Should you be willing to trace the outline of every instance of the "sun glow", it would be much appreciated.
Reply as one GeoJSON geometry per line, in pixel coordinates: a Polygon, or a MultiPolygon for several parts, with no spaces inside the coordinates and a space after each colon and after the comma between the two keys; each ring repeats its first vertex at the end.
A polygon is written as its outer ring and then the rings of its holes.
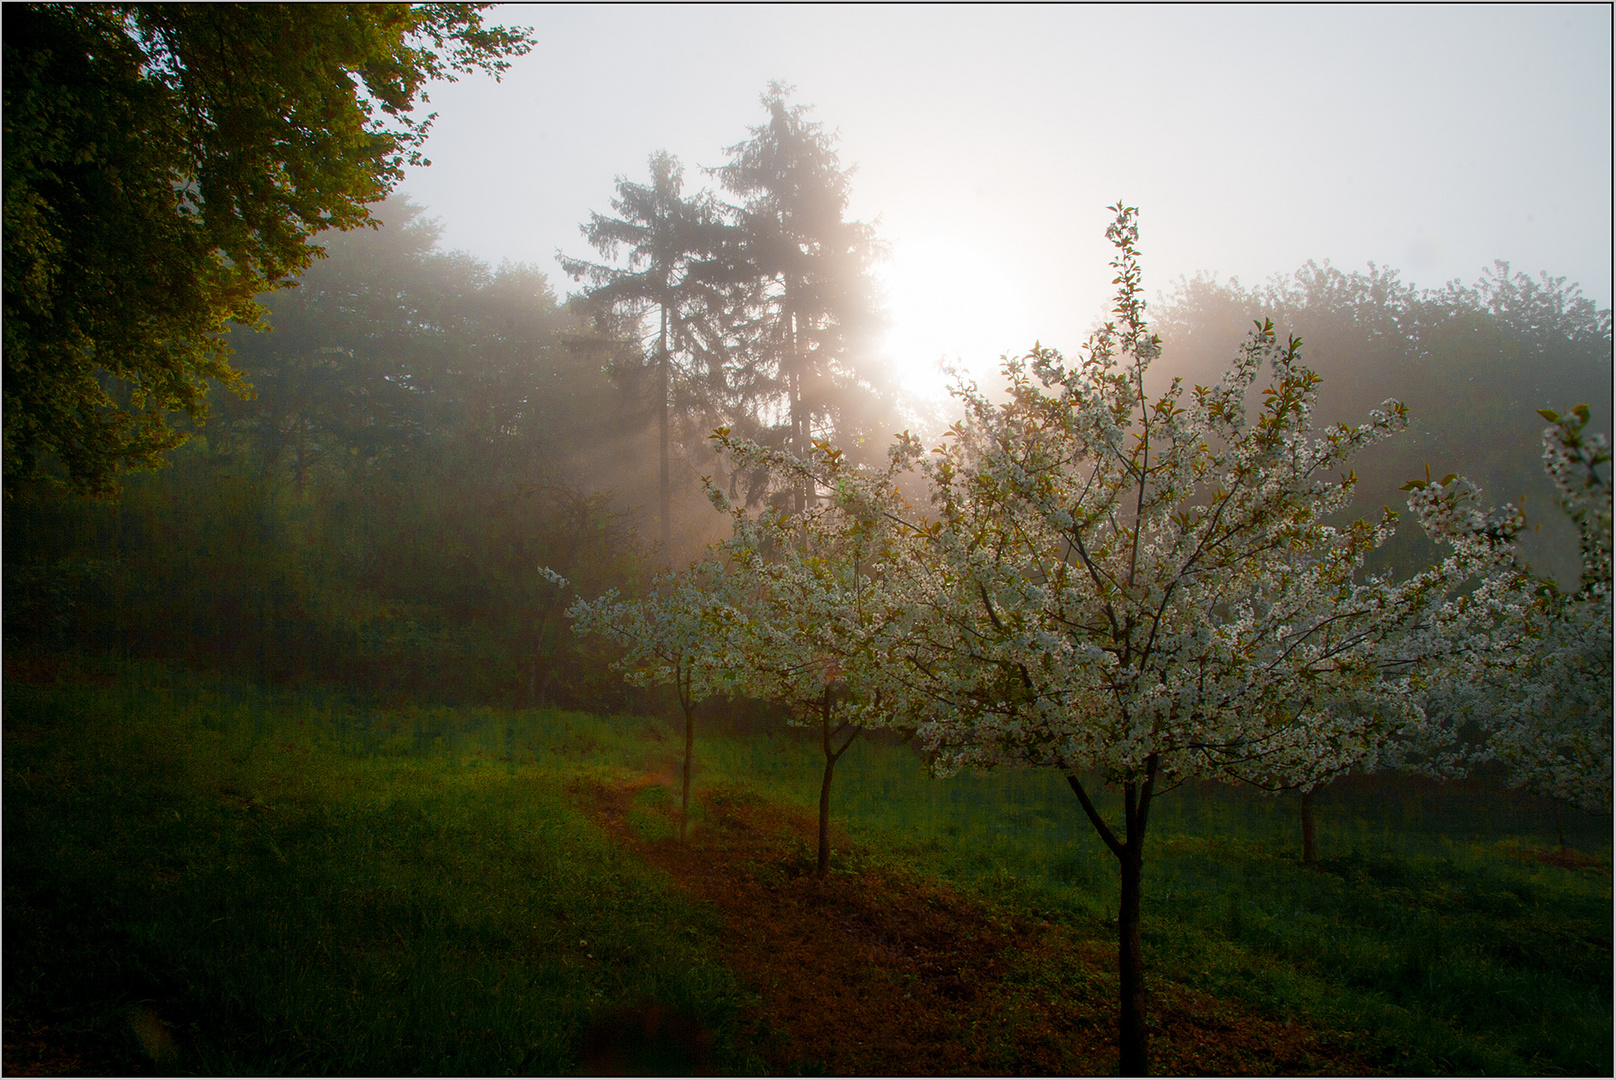
{"type": "Polygon", "coordinates": [[[948,236],[929,234],[894,241],[890,258],[881,271],[889,307],[890,325],[885,351],[902,388],[920,401],[944,401],[952,381],[945,370],[945,364],[978,381],[996,371],[1002,354],[1023,351],[1031,346],[1034,336],[1020,283],[993,255],[980,246],[948,236]]]}

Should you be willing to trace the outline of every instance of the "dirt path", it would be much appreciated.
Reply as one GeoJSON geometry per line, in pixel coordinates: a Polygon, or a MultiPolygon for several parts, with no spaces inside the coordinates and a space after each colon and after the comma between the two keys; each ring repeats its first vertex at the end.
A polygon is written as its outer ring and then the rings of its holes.
{"type": "MultiPolygon", "coordinates": [[[[634,795],[660,778],[647,777],[637,783],[591,788],[579,794],[596,820],[627,848],[669,873],[681,888],[720,911],[726,923],[726,961],[757,1000],[741,1017],[739,1037],[780,1073],[908,1075],[1115,1073],[1116,978],[1115,944],[1078,938],[1065,927],[993,910],[938,882],[874,870],[812,878],[813,820],[721,790],[702,794],[707,827],[692,833],[688,843],[644,839],[631,822],[634,795]]],[[[1151,1013],[1152,1065],[1162,1074],[1361,1074],[1372,1069],[1337,1040],[1253,1014],[1248,1008],[1158,980],[1151,1013]]]]}

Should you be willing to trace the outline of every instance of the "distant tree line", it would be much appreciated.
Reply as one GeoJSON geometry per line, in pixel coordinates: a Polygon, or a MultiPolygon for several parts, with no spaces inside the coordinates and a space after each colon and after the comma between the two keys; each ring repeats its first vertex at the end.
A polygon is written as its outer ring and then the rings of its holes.
{"type": "MultiPolygon", "coordinates": [[[[42,475],[6,472],[5,629],[8,648],[79,648],[178,658],[275,681],[328,680],[384,696],[611,707],[643,700],[604,671],[615,646],[566,633],[565,596],[536,567],[553,566],[587,596],[615,587],[629,597],[726,530],[701,493],[701,476],[741,504],[800,510],[810,490],[770,488],[768,472],[713,452],[712,430],[804,458],[818,439],[867,461],[905,424],[872,350],[880,306],[867,272],[879,249],[869,227],[845,220],[848,183],[829,136],[777,85],[764,94],[765,117],[711,174],[727,197],[686,193],[678,161],[653,154],[647,183],[618,180],[610,214],[592,215],[582,233],[600,261],[561,257],[585,291],[564,306],[532,265],[491,266],[439,248],[437,227],[400,198],[371,206],[380,228],[321,234],[327,252],[284,287],[259,296],[269,332],[236,329],[227,339],[252,398],[213,394],[215,414],[205,426],[179,415],[168,424],[188,441],[158,473],[133,473],[115,501],[88,504],[55,483],[71,473],[45,460],[42,475]]],[[[1609,428],[1611,320],[1570,285],[1496,269],[1475,285],[1419,291],[1382,267],[1351,273],[1313,264],[1256,290],[1207,278],[1181,282],[1154,314],[1168,350],[1152,370],[1182,371],[1188,384],[1211,381],[1257,318],[1301,335],[1309,364],[1321,373],[1320,419],[1361,415],[1389,394],[1409,402],[1410,432],[1364,451],[1354,513],[1403,500],[1397,488],[1426,469],[1472,474],[1498,501],[1529,492],[1528,513],[1559,546],[1524,544],[1534,563],[1574,577],[1576,541],[1538,467],[1540,408],[1592,403],[1591,430],[1609,428]]],[[[1425,556],[1418,531],[1406,530],[1375,558],[1410,568],[1425,556]]]]}
{"type": "MultiPolygon", "coordinates": [[[[1451,282],[1439,289],[1419,289],[1385,266],[1350,272],[1312,261],[1298,270],[1255,288],[1206,276],[1182,280],[1167,294],[1155,321],[1165,343],[1161,367],[1191,383],[1212,381],[1252,324],[1265,318],[1301,338],[1308,364],[1322,375],[1318,415],[1327,421],[1363,415],[1390,396],[1407,404],[1411,421],[1406,434],[1365,451],[1355,464],[1360,480],[1352,514],[1402,505],[1401,485],[1430,469],[1437,477],[1456,470],[1473,479],[1494,501],[1524,501],[1532,532],[1523,538],[1523,549],[1538,567],[1569,583],[1578,574],[1577,541],[1541,465],[1542,409],[1565,409],[1570,402],[1591,404],[1593,430],[1612,430],[1612,315],[1563,278],[1531,277],[1498,261],[1472,285],[1451,282]]],[[[1376,561],[1410,567],[1434,551],[1416,531],[1404,530],[1376,561]]]]}
{"type": "Polygon", "coordinates": [[[235,335],[236,358],[256,392],[251,399],[220,398],[214,416],[156,474],[132,476],[115,502],[89,502],[47,483],[28,484],[6,507],[7,645],[75,646],[219,665],[271,681],[331,680],[379,694],[461,700],[582,702],[596,689],[617,700],[558,627],[553,591],[535,572],[539,562],[557,562],[603,585],[634,581],[640,557],[633,518],[606,494],[641,468],[642,442],[607,419],[622,414],[623,395],[588,352],[567,346],[579,329],[533,268],[510,264],[495,270],[462,255],[437,251],[437,227],[406,201],[394,200],[375,209],[383,228],[337,235],[296,287],[264,297],[272,332],[235,335]]]}
{"type": "MultiPolygon", "coordinates": [[[[867,228],[841,221],[847,187],[829,140],[777,86],[764,98],[769,121],[731,151],[735,190],[753,193],[742,207],[680,197],[676,162],[657,155],[649,189],[619,181],[616,223],[596,218],[584,230],[604,255],[615,252],[606,236],[629,237],[628,268],[562,261],[593,283],[583,300],[563,308],[533,266],[492,267],[438,248],[438,227],[398,197],[370,208],[378,228],[322,235],[326,253],[288,287],[258,297],[268,331],[236,330],[227,339],[251,397],[216,396],[210,422],[170,419],[181,445],[161,472],[130,475],[111,501],[83,502],[63,471],[17,481],[7,506],[6,633],[11,647],[74,647],[186,659],[275,681],[330,680],[384,696],[611,707],[630,700],[589,646],[563,630],[560,593],[536,572],[540,564],[562,567],[574,581],[633,590],[674,544],[697,547],[724,525],[702,495],[696,470],[719,463],[705,437],[720,424],[790,447],[830,435],[859,441],[895,403],[880,392],[869,362],[875,300],[866,271],[874,248],[867,228]],[[634,261],[640,248],[670,260],[655,281],[634,261]],[[635,238],[639,218],[673,234],[635,238]],[[654,514],[661,543],[641,538],[654,514]]],[[[729,476],[726,481],[760,495],[757,478],[729,476]]]]}

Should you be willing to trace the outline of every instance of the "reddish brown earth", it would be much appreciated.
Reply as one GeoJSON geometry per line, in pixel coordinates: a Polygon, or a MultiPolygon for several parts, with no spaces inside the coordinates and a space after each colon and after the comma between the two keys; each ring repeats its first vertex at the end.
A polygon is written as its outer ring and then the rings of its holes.
{"type": "MultiPolygon", "coordinates": [[[[835,871],[823,882],[812,877],[816,825],[811,817],[720,789],[701,795],[703,826],[687,841],[645,838],[636,824],[655,812],[635,806],[635,795],[664,777],[650,775],[637,782],[578,788],[578,801],[622,847],[667,872],[678,887],[718,912],[724,922],[724,960],[747,991],[735,1031],[740,1050],[773,1072],[871,1075],[1108,1074],[1116,1072],[1116,943],[1084,937],[1069,927],[994,907],[939,882],[888,868],[835,871]]],[[[1157,974],[1152,985],[1150,1018],[1152,1067],[1160,1074],[1365,1074],[1374,1070],[1340,1034],[1324,1034],[1257,1014],[1248,1007],[1173,984],[1157,974]]],[[[118,1024],[79,1028],[45,1017],[8,1013],[5,1017],[4,1073],[19,1075],[163,1073],[160,1063],[132,1054],[118,1024]]],[[[711,1037],[652,1004],[609,1018],[585,1035],[585,1069],[592,1072],[702,1072],[711,1066],[711,1037]],[[678,1067],[641,1067],[664,1059],[678,1067]]],[[[845,836],[834,836],[838,852],[850,850],[845,836]]],[[[672,832],[666,813],[657,834],[672,832]]]]}
{"type": "MultiPolygon", "coordinates": [[[[725,921],[725,959],[752,997],[739,1020],[739,1042],[779,1072],[822,1071],[834,1074],[917,1075],[1115,1073],[1117,992],[1115,943],[1083,939],[1067,927],[994,909],[941,883],[883,869],[812,877],[816,825],[809,816],[754,802],[724,789],[703,794],[705,824],[684,845],[671,838],[647,840],[635,825],[634,795],[662,778],[650,775],[637,783],[580,789],[580,800],[619,844],[669,873],[679,888],[716,908],[725,921]]],[[[1340,1039],[1255,1014],[1248,1007],[1157,980],[1151,1006],[1151,1054],[1154,1070],[1164,1074],[1365,1074],[1373,1069],[1340,1039]]]]}
{"type": "Polygon", "coordinates": [[[1571,849],[1551,849],[1523,847],[1510,852],[1513,857],[1526,861],[1531,861],[1572,870],[1605,864],[1606,860],[1600,856],[1584,854],[1571,849]]]}

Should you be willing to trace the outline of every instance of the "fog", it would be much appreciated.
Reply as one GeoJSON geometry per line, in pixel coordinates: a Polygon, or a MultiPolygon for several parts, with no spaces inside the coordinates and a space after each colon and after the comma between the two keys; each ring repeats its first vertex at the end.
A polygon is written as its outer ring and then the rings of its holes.
{"type": "Polygon", "coordinates": [[[1611,1075],[1611,858],[1612,6],[1130,6],[511,5],[482,16],[478,5],[10,5],[5,16],[4,509],[5,1073],[25,1074],[896,1075],[1611,1075]]]}
{"type": "Polygon", "coordinates": [[[1422,287],[1475,279],[1494,259],[1576,281],[1603,308],[1611,299],[1611,13],[1607,7],[1365,7],[1336,8],[865,8],[506,7],[494,19],[536,28],[539,45],[498,83],[479,77],[432,88],[431,167],[410,170],[402,189],[442,221],[445,243],[489,262],[526,261],[558,278],[552,253],[587,254],[577,224],[608,205],[614,176],[643,178],[647,154],[664,148],[682,158],[690,187],[759,121],[758,96],[770,79],[786,80],[838,138],[842,164],[855,166],[849,216],[873,224],[891,253],[885,273],[894,349],[923,369],[941,352],[988,372],[1000,351],[1025,349],[1035,338],[1074,351],[1110,297],[1105,207],[1120,198],[1141,207],[1148,290],[1168,290],[1177,277],[1208,273],[1254,285],[1317,259],[1353,271],[1373,262],[1422,287]]]}
{"type": "MultiPolygon", "coordinates": [[[[720,457],[708,436],[718,427],[800,454],[826,439],[856,461],[881,461],[894,433],[938,436],[957,414],[938,360],[950,359],[992,395],[1000,353],[1023,354],[1036,341],[1076,355],[1114,296],[1106,230],[1118,200],[1139,208],[1144,296],[1165,344],[1149,384],[1215,382],[1256,318],[1301,336],[1322,381],[1315,420],[1360,422],[1389,396],[1409,405],[1411,430],[1361,456],[1352,514],[1406,506],[1403,484],[1426,470],[1465,474],[1494,504],[1527,498],[1530,560],[1568,585],[1581,567],[1575,532],[1557,506],[1540,462],[1543,409],[1593,404],[1592,431],[1611,431],[1611,16],[1608,8],[817,8],[514,7],[493,12],[508,24],[532,24],[537,44],[497,82],[480,74],[432,86],[437,119],[420,166],[374,212],[385,225],[321,237],[328,250],[297,286],[263,296],[269,333],[232,333],[233,361],[255,396],[215,392],[200,436],[137,476],[116,505],[72,504],[46,490],[7,511],[7,635],[53,647],[200,658],[268,682],[318,679],[364,688],[368,694],[602,709],[634,704],[609,668],[605,644],[573,640],[568,597],[639,591],[655,570],[695,558],[731,523],[706,497],[705,476],[744,505],[790,496],[720,457]],[[682,235],[677,274],[709,258],[742,268],[665,302],[626,254],[592,280],[623,285],[601,303],[564,304],[592,279],[574,282],[556,261],[614,262],[579,232],[650,174],[662,150],[683,163],[683,194],[658,205],[690,213],[703,187],[726,205],[694,240],[682,235]],[[773,162],[751,186],[732,172],[750,147],[773,162]],[[818,260],[807,272],[773,254],[797,248],[818,260]],[[684,320],[679,341],[660,340],[665,318],[684,320]],[[564,593],[538,572],[547,565],[573,583],[564,593]]],[[[1424,564],[1434,552],[1410,527],[1376,555],[1398,571],[1424,564]]]]}

